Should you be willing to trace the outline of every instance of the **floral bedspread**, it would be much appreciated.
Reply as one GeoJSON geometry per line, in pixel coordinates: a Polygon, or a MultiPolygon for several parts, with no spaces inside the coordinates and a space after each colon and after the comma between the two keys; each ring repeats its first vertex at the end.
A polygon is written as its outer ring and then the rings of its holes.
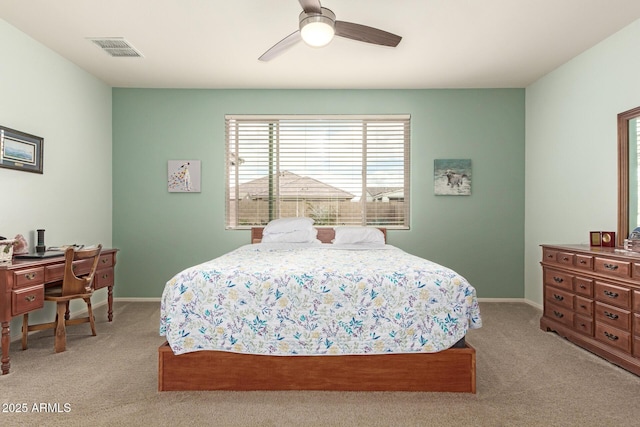
{"type": "Polygon", "coordinates": [[[179,354],[201,350],[214,350],[267,355],[331,355],[398,352],[436,352],[449,348],[466,335],[467,330],[481,327],[482,323],[475,289],[462,277],[450,269],[387,245],[378,249],[355,250],[341,249],[327,245],[252,244],[244,246],[220,257],[182,271],[166,283],[161,302],[160,334],[166,337],[174,353],[179,354]]]}

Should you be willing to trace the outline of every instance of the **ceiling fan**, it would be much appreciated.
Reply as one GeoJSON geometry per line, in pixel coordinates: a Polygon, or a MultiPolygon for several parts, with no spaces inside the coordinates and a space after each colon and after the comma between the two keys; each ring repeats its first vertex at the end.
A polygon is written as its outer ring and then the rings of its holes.
{"type": "Polygon", "coordinates": [[[304,11],[299,16],[299,29],[284,38],[258,58],[262,61],[268,61],[278,56],[301,40],[313,47],[321,47],[327,45],[332,39],[334,35],[368,43],[392,47],[396,47],[403,37],[382,30],[359,24],[336,20],[335,14],[329,9],[322,7],[319,0],[298,0],[304,11]]]}

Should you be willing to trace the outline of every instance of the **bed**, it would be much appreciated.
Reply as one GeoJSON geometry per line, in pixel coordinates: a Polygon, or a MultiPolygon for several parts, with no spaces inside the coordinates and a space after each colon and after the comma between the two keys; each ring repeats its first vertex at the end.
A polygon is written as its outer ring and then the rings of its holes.
{"type": "MultiPolygon", "coordinates": [[[[158,389],[162,391],[183,390],[322,390],[476,392],[476,350],[465,341],[466,331],[481,327],[482,323],[474,288],[463,278],[451,270],[387,245],[333,245],[337,232],[332,228],[313,228],[317,241],[306,243],[263,242],[264,228],[252,228],[251,243],[213,260],[183,271],[167,282],[162,296],[160,334],[168,339],[158,350],[158,389]],[[254,308],[253,300],[261,302],[254,308]],[[431,311],[419,311],[428,306],[431,311]]],[[[380,229],[382,238],[386,240],[386,230],[380,229]]]]}

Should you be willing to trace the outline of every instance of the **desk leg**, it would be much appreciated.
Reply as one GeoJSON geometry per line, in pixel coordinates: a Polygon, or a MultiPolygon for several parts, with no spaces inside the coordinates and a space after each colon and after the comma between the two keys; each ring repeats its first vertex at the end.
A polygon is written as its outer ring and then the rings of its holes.
{"type": "Polygon", "coordinates": [[[113,319],[113,285],[109,285],[111,286],[108,286],[108,320],[110,323],[113,319]]]}
{"type": "Polygon", "coordinates": [[[10,370],[10,359],[9,355],[10,341],[10,321],[2,321],[1,324],[1,340],[2,352],[1,365],[2,375],[8,374],[10,370]]]}

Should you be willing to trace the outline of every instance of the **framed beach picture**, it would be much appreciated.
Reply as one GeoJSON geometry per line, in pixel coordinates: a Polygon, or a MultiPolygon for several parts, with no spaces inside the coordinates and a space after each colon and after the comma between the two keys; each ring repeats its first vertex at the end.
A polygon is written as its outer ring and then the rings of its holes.
{"type": "Polygon", "coordinates": [[[434,189],[435,195],[471,195],[471,159],[434,159],[434,189]]]}
{"type": "Polygon", "coordinates": [[[43,138],[8,128],[0,126],[0,167],[19,170],[43,174],[43,138]]]}
{"type": "Polygon", "coordinates": [[[195,193],[201,191],[201,162],[198,160],[168,160],[168,192],[180,192],[195,193]]]}

